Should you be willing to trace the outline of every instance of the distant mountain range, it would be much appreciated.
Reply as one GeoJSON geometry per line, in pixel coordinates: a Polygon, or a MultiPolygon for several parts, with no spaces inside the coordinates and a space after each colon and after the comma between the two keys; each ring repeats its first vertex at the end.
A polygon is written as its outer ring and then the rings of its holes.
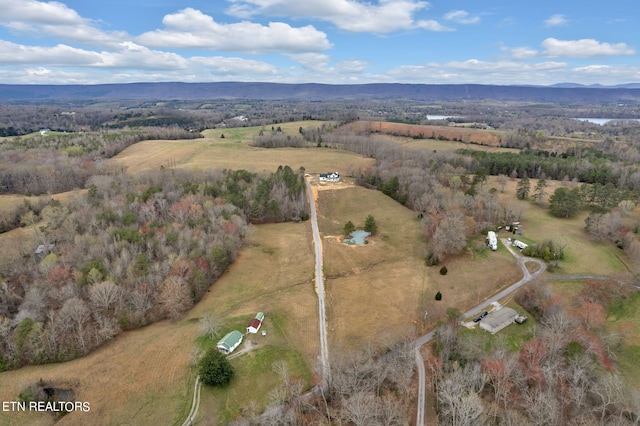
{"type": "Polygon", "coordinates": [[[12,85],[0,84],[0,101],[28,101],[63,100],[75,101],[140,100],[203,100],[226,99],[277,100],[322,100],[377,99],[450,100],[479,100],[486,99],[510,101],[558,102],[640,102],[640,83],[636,83],[613,86],[603,86],[597,85],[587,86],[571,83],[563,83],[550,86],[504,86],[469,84],[447,85],[409,84],[389,84],[385,83],[353,85],[256,83],[241,82],[188,83],[170,82],[153,83],[105,84],[95,85],[12,85]]]}

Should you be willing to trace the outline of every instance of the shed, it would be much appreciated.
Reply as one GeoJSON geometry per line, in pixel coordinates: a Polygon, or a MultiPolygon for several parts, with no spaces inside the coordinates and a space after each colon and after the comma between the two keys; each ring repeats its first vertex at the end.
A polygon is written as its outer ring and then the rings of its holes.
{"type": "Polygon", "coordinates": [[[264,315],[262,312],[258,312],[258,314],[252,319],[247,327],[247,333],[253,333],[253,334],[257,333],[261,326],[264,319],[264,315]]]}
{"type": "Polygon", "coordinates": [[[481,320],[480,324],[480,328],[481,328],[493,334],[494,334],[513,323],[518,314],[514,309],[508,307],[504,307],[500,309],[489,313],[486,317],[481,320]]]}
{"type": "Polygon", "coordinates": [[[226,335],[217,343],[217,347],[219,351],[225,354],[228,354],[232,352],[239,346],[243,339],[243,335],[239,331],[235,330],[226,335]]]}

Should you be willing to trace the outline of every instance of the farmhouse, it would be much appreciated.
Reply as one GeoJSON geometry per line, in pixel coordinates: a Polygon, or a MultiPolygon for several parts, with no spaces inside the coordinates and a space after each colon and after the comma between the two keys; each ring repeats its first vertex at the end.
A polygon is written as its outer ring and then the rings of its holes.
{"type": "Polygon", "coordinates": [[[246,329],[247,333],[251,333],[253,334],[257,333],[261,326],[264,319],[264,315],[262,312],[258,312],[258,313],[255,318],[252,319],[246,329]]]}
{"type": "Polygon", "coordinates": [[[493,334],[494,334],[506,327],[514,322],[514,321],[519,315],[514,309],[506,307],[500,309],[492,312],[487,315],[480,323],[480,328],[481,328],[493,334]]]}
{"type": "Polygon", "coordinates": [[[494,231],[489,231],[486,238],[487,240],[487,244],[493,251],[497,250],[497,237],[494,231]]]}
{"type": "Polygon", "coordinates": [[[217,343],[217,347],[219,351],[225,354],[228,354],[232,352],[239,346],[243,339],[243,335],[239,331],[235,330],[226,335],[217,343]]]}
{"type": "Polygon", "coordinates": [[[321,173],[319,179],[320,181],[333,182],[337,182],[341,179],[339,173],[335,172],[330,172],[328,173],[321,173]]]}

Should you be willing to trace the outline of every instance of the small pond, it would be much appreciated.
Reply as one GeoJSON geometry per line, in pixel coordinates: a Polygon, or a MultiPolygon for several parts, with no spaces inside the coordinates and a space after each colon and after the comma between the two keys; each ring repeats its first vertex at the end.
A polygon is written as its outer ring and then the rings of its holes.
{"type": "Polygon", "coordinates": [[[372,234],[369,232],[367,232],[363,230],[357,230],[350,233],[351,238],[347,239],[344,239],[343,242],[347,244],[356,244],[358,245],[367,244],[366,237],[370,236],[372,234]]]}

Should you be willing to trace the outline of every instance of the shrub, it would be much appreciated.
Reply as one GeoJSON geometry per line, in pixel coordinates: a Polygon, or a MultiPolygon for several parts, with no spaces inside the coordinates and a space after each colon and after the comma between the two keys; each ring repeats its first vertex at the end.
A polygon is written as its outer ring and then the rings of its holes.
{"type": "Polygon", "coordinates": [[[199,364],[199,374],[202,381],[204,384],[212,386],[223,386],[228,384],[232,379],[234,375],[234,369],[224,355],[219,352],[216,348],[210,348],[201,360],[199,364]]]}
{"type": "Polygon", "coordinates": [[[448,271],[447,267],[446,266],[442,266],[439,271],[441,275],[446,275],[448,271]]]}
{"type": "Polygon", "coordinates": [[[440,301],[442,299],[442,295],[440,291],[438,291],[435,296],[435,300],[440,301]]]}

